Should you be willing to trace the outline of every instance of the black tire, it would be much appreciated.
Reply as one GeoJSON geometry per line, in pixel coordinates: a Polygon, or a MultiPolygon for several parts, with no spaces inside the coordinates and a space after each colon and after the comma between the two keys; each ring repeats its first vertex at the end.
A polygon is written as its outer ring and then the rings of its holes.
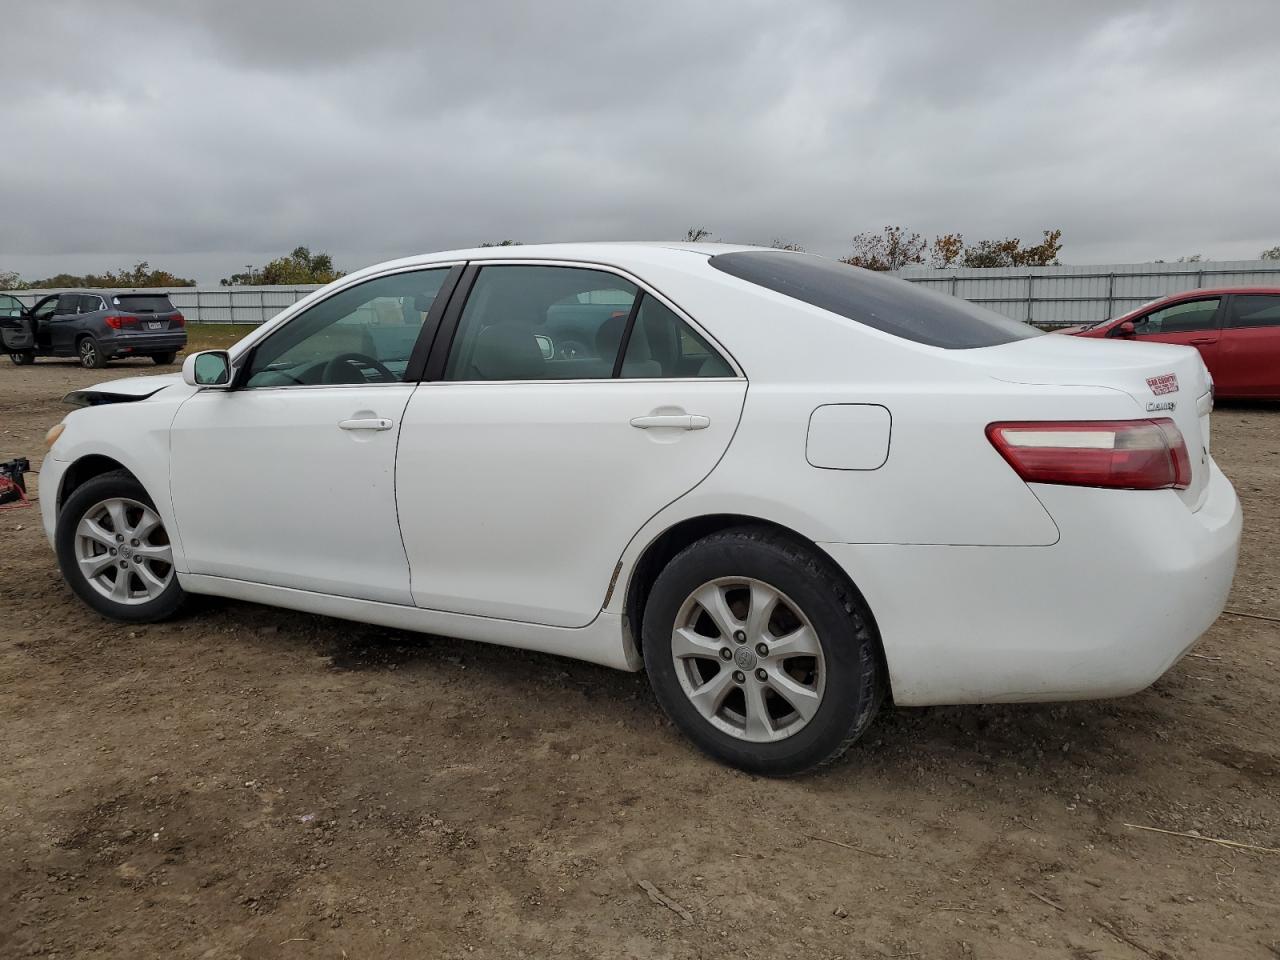
{"type": "MultiPolygon", "coordinates": [[[[750,772],[774,776],[796,775],[837,759],[868,728],[886,689],[878,634],[870,610],[829,558],[790,538],[764,527],[739,527],[710,535],[684,549],[661,571],[649,595],[643,619],[643,653],[651,685],[666,715],[702,750],[717,760],[750,772]],[[814,661],[814,669],[824,670],[825,686],[813,716],[783,739],[757,743],[723,731],[694,707],[683,687],[672,654],[672,634],[678,617],[695,592],[709,583],[737,578],[757,581],[776,591],[810,623],[821,647],[822,662],[814,661]]],[[[737,660],[720,665],[721,670],[738,667],[737,660]]],[[[749,678],[752,669],[732,674],[749,678]]],[[[762,658],[758,666],[772,666],[762,658]]]]}
{"type": "MultiPolygon", "coordinates": [[[[165,619],[176,613],[186,597],[174,573],[170,571],[167,585],[159,595],[144,602],[123,603],[112,599],[97,590],[82,571],[76,555],[78,524],[98,505],[109,499],[120,498],[143,504],[154,510],[154,502],[140,483],[127,471],[114,471],[93,478],[74,490],[60,510],[55,531],[55,549],[59,566],[69,586],[86,604],[104,617],[122,622],[147,623],[165,619]]],[[[147,538],[154,541],[158,536],[153,533],[147,538]]],[[[162,523],[158,530],[163,531],[162,523]]]]}
{"type": "Polygon", "coordinates": [[[81,338],[77,343],[77,355],[82,366],[86,368],[97,369],[105,367],[107,360],[96,340],[92,337],[87,336],[81,338]]]}
{"type": "Polygon", "coordinates": [[[32,365],[35,361],[35,353],[32,351],[19,351],[8,354],[12,363],[19,366],[32,365]]]}
{"type": "Polygon", "coordinates": [[[171,365],[175,360],[177,355],[176,350],[162,353],[152,354],[151,358],[156,365],[171,365]]]}

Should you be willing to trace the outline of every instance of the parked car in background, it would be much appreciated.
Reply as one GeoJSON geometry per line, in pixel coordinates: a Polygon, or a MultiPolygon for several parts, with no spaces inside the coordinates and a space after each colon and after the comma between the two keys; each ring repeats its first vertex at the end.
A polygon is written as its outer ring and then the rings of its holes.
{"type": "Polygon", "coordinates": [[[37,357],[77,357],[84,367],[100,368],[113,359],[148,356],[157,364],[171,364],[188,341],[184,318],[164,293],[117,293],[110,291],[82,291],[53,294],[40,299],[28,312],[14,297],[7,295],[0,302],[0,340],[13,363],[20,365],[32,364],[37,357]]]}
{"type": "Polygon", "coordinates": [[[1146,304],[1118,318],[1059,331],[1081,337],[1104,338],[1189,345],[1198,349],[1212,376],[1217,397],[1280,399],[1280,287],[1239,288],[1189,290],[1146,304]]]}
{"type": "Polygon", "coordinates": [[[70,589],[103,616],[142,623],[173,615],[187,594],[214,594],[359,621],[532,649],[647,672],[660,704],[695,744],[719,759],[760,773],[793,774],[835,758],[864,731],[886,696],[902,706],[1123,696],[1146,687],[1172,666],[1220,614],[1232,582],[1242,519],[1234,491],[1209,454],[1209,378],[1195,351],[1156,343],[1118,347],[1044,333],[952,296],[809,254],[724,245],[574,244],[455,251],[395,261],[354,273],[308,295],[229,349],[189,354],[179,375],[119,379],[70,396],[83,405],[50,431],[39,482],[44,526],[70,589]]]}

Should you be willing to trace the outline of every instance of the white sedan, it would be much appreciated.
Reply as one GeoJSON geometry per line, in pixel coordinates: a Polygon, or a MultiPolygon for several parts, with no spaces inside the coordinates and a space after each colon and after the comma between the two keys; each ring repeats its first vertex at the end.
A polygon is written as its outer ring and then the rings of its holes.
{"type": "Polygon", "coordinates": [[[867,728],[884,697],[905,705],[1091,698],[1129,694],[1148,686],[1182,656],[1223,609],[1235,568],[1242,516],[1232,487],[1209,455],[1210,380],[1195,349],[1049,336],[958,299],[806,254],[722,245],[577,244],[447,252],[379,264],[317,290],[229,349],[188,356],[181,375],[118,380],[71,396],[83,405],[52,430],[41,477],[43,521],[69,586],[101,615],[134,623],[170,617],[188,593],[211,594],[394,627],[549,652],[648,674],[660,705],[698,746],[721,761],[768,774],[796,773],[835,758],[867,728]]]}

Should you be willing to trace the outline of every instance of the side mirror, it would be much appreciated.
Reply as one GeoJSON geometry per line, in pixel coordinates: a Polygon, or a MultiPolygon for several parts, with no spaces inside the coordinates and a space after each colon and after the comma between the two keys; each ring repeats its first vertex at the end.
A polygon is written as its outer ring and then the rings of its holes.
{"type": "Polygon", "coordinates": [[[1125,338],[1134,336],[1136,332],[1136,328],[1133,321],[1124,321],[1116,326],[1111,333],[1112,336],[1125,338]]]}
{"type": "Polygon", "coordinates": [[[185,358],[182,369],[183,380],[186,384],[203,389],[229,389],[231,382],[231,363],[227,351],[216,350],[195,353],[185,358]]]}

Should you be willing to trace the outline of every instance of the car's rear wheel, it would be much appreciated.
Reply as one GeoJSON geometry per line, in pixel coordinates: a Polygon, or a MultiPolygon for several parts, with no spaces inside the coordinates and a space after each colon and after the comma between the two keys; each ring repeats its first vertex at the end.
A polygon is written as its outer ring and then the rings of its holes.
{"type": "Polygon", "coordinates": [[[106,358],[96,341],[91,337],[84,337],[77,343],[77,352],[81,365],[86,368],[103,368],[106,363],[106,358]]]}
{"type": "Polygon", "coordinates": [[[797,774],[839,757],[871,722],[884,690],[878,637],[869,609],[829,560],[789,538],[763,528],[738,528],[706,537],[683,550],[658,574],[643,613],[643,650],[647,671],[659,702],[676,725],[705,752],[722,761],[753,772],[774,775],[797,774]]]}
{"type": "Polygon", "coordinates": [[[152,354],[151,358],[156,365],[167,365],[172,364],[175,360],[177,355],[176,351],[169,351],[167,352],[152,354]]]}
{"type": "Polygon", "coordinates": [[[35,353],[32,351],[17,351],[9,354],[12,363],[19,366],[30,365],[35,362],[35,353]]]}
{"type": "Polygon", "coordinates": [[[129,472],[115,471],[88,480],[68,497],[58,516],[54,540],[58,561],[65,579],[78,596],[97,612],[111,619],[129,622],[151,622],[171,616],[182,602],[185,594],[177,580],[170,539],[154,503],[143,487],[129,472]]]}

